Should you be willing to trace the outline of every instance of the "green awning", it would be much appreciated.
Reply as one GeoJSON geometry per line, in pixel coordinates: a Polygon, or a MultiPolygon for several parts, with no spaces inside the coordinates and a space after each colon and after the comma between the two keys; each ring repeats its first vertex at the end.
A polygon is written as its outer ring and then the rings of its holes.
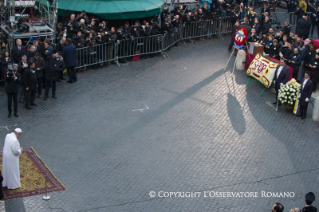
{"type": "MultiPolygon", "coordinates": [[[[153,16],[159,14],[163,11],[164,7],[164,0],[56,0],[58,3],[58,15],[64,16],[68,16],[72,13],[76,13],[80,12],[84,10],[88,13],[94,14],[98,16],[103,19],[110,20],[122,19],[126,19],[143,18],[153,16]]],[[[48,1],[46,0],[40,0],[43,1],[48,1]]]]}

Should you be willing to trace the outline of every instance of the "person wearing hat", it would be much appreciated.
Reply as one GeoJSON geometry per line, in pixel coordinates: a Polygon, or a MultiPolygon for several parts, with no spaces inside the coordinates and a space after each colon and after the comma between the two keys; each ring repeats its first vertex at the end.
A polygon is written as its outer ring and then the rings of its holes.
{"type": "Polygon", "coordinates": [[[44,100],[47,100],[50,87],[50,83],[52,86],[52,98],[56,99],[56,83],[59,78],[59,73],[65,69],[65,64],[60,52],[59,51],[52,55],[52,56],[49,61],[49,67],[46,74],[46,81],[45,95],[44,100]]]}
{"type": "Polygon", "coordinates": [[[14,132],[7,134],[4,143],[2,162],[2,169],[3,181],[2,185],[3,187],[7,187],[7,189],[16,189],[21,187],[20,177],[19,164],[19,157],[22,153],[23,149],[20,146],[18,139],[22,133],[22,131],[20,128],[16,128],[14,132]]]}
{"type": "Polygon", "coordinates": [[[269,55],[272,57],[278,59],[276,60],[280,60],[280,56],[279,55],[281,47],[279,43],[278,45],[278,41],[279,40],[275,39],[274,38],[273,43],[270,47],[270,50],[269,55]]]}
{"type": "Polygon", "coordinates": [[[306,206],[300,210],[302,211],[300,212],[317,212],[317,208],[313,206],[312,205],[313,201],[315,200],[315,196],[313,192],[308,192],[305,196],[305,200],[306,206]]]}
{"type": "Polygon", "coordinates": [[[7,93],[8,101],[8,118],[10,118],[12,114],[12,99],[14,103],[14,116],[17,117],[18,117],[18,95],[19,87],[21,79],[21,76],[19,72],[17,72],[18,66],[17,64],[13,64],[13,69],[11,70],[7,70],[6,85],[5,92],[7,93]]]}
{"type": "Polygon", "coordinates": [[[34,57],[30,58],[29,62],[30,61],[34,61],[35,63],[35,68],[37,77],[38,89],[38,98],[41,98],[42,90],[42,85],[41,87],[43,80],[43,70],[45,67],[45,63],[44,59],[40,56],[38,52],[36,52],[34,57]]]}

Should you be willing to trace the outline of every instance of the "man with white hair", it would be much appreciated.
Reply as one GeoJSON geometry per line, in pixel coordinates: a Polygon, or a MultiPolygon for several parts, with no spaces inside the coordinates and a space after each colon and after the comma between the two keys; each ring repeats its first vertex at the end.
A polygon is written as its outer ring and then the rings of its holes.
{"type": "Polygon", "coordinates": [[[24,48],[22,45],[22,41],[19,39],[16,40],[16,45],[14,48],[13,46],[12,53],[14,63],[19,63],[21,61],[21,57],[26,54],[25,46],[24,48]]]}
{"type": "Polygon", "coordinates": [[[10,134],[7,134],[4,144],[3,152],[2,165],[2,169],[3,181],[2,183],[3,187],[7,187],[7,189],[16,189],[21,187],[20,177],[19,164],[19,157],[22,153],[23,149],[21,148],[19,143],[18,138],[22,133],[22,131],[20,128],[16,128],[15,131],[10,134]]]}

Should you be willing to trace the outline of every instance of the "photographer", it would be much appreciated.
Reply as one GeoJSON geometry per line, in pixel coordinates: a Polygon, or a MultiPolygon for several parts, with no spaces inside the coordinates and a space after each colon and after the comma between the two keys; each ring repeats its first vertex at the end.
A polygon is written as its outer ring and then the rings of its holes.
{"type": "Polygon", "coordinates": [[[18,101],[17,97],[21,78],[20,73],[17,72],[17,66],[15,63],[12,67],[12,64],[10,64],[8,70],[7,68],[6,87],[5,92],[7,93],[8,103],[8,118],[10,118],[12,113],[12,99],[14,103],[14,116],[17,117],[18,117],[18,101]]]}
{"type": "Polygon", "coordinates": [[[89,23],[89,19],[87,15],[86,14],[85,10],[82,10],[82,12],[76,16],[75,21],[77,21],[77,22],[82,19],[84,20],[84,25],[88,24],[89,23]]]}
{"type": "MultiPolygon", "coordinates": [[[[83,36],[81,31],[78,31],[77,33],[77,37],[76,35],[75,40],[76,48],[83,48],[85,45],[85,41],[84,36],[83,36]]],[[[60,52],[62,52],[61,50],[60,52]]]]}
{"type": "Polygon", "coordinates": [[[69,21],[65,22],[64,27],[67,27],[67,32],[68,36],[66,37],[72,38],[74,37],[79,29],[79,27],[77,21],[75,19],[75,15],[73,14],[71,14],[70,19],[69,21]]]}
{"type": "Polygon", "coordinates": [[[111,27],[111,30],[110,35],[108,39],[109,44],[108,42],[107,55],[107,62],[108,60],[107,64],[111,64],[111,59],[115,58],[113,56],[114,45],[117,39],[117,34],[115,30],[115,27],[111,27]]]}
{"type": "Polygon", "coordinates": [[[87,25],[87,33],[94,32],[98,31],[98,29],[97,29],[95,20],[91,20],[90,24],[87,25]]]}
{"type": "Polygon", "coordinates": [[[99,24],[99,32],[103,32],[102,31],[106,32],[110,31],[107,24],[108,24],[108,22],[104,20],[99,24]]]}
{"type": "Polygon", "coordinates": [[[87,26],[86,28],[85,20],[83,19],[81,19],[79,23],[79,31],[83,34],[81,35],[86,35],[87,31],[87,26]]]}
{"type": "Polygon", "coordinates": [[[138,20],[137,22],[136,20],[135,25],[132,25],[132,30],[133,28],[132,32],[132,36],[135,37],[140,37],[141,26],[138,20]]]}

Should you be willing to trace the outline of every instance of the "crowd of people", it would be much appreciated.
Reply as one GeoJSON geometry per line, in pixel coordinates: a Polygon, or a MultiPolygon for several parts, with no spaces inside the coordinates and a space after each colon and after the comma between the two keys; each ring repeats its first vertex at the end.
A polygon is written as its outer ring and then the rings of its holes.
{"type": "MultiPolygon", "coordinates": [[[[131,40],[167,33],[175,33],[182,28],[186,29],[193,22],[203,23],[208,20],[221,20],[221,24],[229,25],[232,33],[229,52],[233,46],[233,36],[239,26],[245,25],[251,27],[251,32],[246,41],[260,42],[264,47],[264,52],[277,60],[284,59],[286,64],[293,68],[294,77],[300,82],[305,71],[309,71],[313,86],[313,91],[316,92],[316,85],[319,81],[319,57],[316,53],[311,39],[305,44],[303,40],[313,35],[315,27],[319,30],[319,0],[312,3],[317,6],[317,12],[313,12],[309,21],[304,1],[293,0],[288,2],[288,12],[295,14],[291,19],[296,18],[297,27],[295,33],[291,28],[288,20],[285,21],[283,26],[278,29],[274,29],[272,24],[271,11],[267,3],[263,5],[259,13],[255,12],[255,8],[251,7],[246,11],[247,2],[234,0],[220,0],[208,5],[206,1],[194,11],[188,11],[187,7],[178,4],[172,14],[164,11],[161,15],[135,22],[131,25],[127,20],[123,26],[110,26],[108,21],[100,19],[94,15],[89,15],[84,11],[76,15],[72,14],[66,22],[58,22],[56,30],[56,45],[45,39],[40,42],[36,40],[30,45],[23,45],[21,40],[16,40],[16,46],[12,49],[11,54],[8,50],[6,41],[0,42],[0,52],[2,79],[7,82],[6,90],[8,95],[8,118],[12,113],[12,100],[14,104],[14,115],[18,117],[17,102],[24,103],[25,108],[29,110],[36,106],[35,97],[42,98],[44,88],[44,100],[48,99],[49,92],[52,87],[52,97],[56,100],[56,82],[64,81],[63,72],[66,68],[70,79],[66,82],[72,83],[77,81],[75,68],[80,61],[89,67],[91,62],[96,64],[100,61],[107,61],[106,66],[112,62],[109,58],[114,58],[115,51],[119,51],[119,62],[125,62],[132,59],[133,52],[129,52],[125,45],[130,45],[134,42],[126,42],[122,45],[121,40],[131,40]],[[107,48],[101,52],[91,54],[98,44],[107,44],[107,48]],[[80,48],[88,49],[87,55],[78,56],[75,51],[80,48]],[[114,48],[115,43],[119,43],[119,49],[114,48]]],[[[160,38],[156,36],[155,42],[162,42],[160,38]]],[[[145,38],[144,42],[154,42],[145,38]]],[[[194,42],[193,38],[186,41],[194,42]]],[[[145,47],[138,50],[146,51],[145,47]]],[[[178,41],[173,45],[178,46],[178,41]]],[[[156,48],[162,48],[158,44],[156,48]]],[[[148,56],[144,54],[142,58],[148,56]]],[[[199,36],[198,39],[205,37],[199,36]]]]}
{"type": "MultiPolygon", "coordinates": [[[[315,196],[313,192],[308,192],[305,196],[305,203],[306,205],[301,209],[297,208],[293,208],[288,212],[317,212],[317,208],[314,206],[312,206],[312,204],[315,200],[315,196]]],[[[284,211],[284,207],[281,203],[277,202],[272,206],[272,212],[282,212],[284,211]]]]}
{"type": "Polygon", "coordinates": [[[60,42],[61,46],[59,44],[56,51],[49,41],[45,40],[43,46],[37,40],[33,41],[33,44],[26,47],[22,45],[22,41],[19,39],[16,40],[16,45],[12,50],[12,56],[8,50],[4,50],[4,53],[1,59],[2,69],[4,74],[6,85],[5,91],[6,91],[8,99],[8,117],[12,117],[12,102],[13,104],[14,117],[18,117],[18,101],[24,104],[25,109],[30,110],[37,105],[35,101],[37,93],[37,98],[42,98],[42,89],[45,89],[44,96],[44,100],[48,100],[50,89],[52,90],[52,98],[57,100],[56,89],[56,82],[60,82],[65,79],[62,72],[67,69],[69,77],[68,83],[72,83],[77,81],[75,68],[76,62],[76,50],[71,39],[62,38],[60,42]]]}

